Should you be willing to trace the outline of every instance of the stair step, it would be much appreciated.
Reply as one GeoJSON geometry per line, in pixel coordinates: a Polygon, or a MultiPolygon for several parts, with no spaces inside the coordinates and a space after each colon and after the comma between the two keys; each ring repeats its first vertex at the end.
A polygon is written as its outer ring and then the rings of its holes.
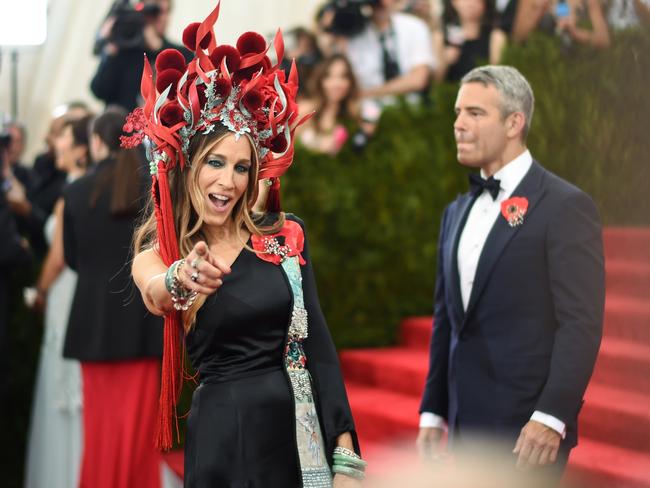
{"type": "Polygon", "coordinates": [[[650,345],[632,341],[610,337],[606,337],[602,343],[596,364],[592,380],[597,383],[617,388],[635,391],[641,394],[650,395],[650,345]]]}
{"type": "Polygon", "coordinates": [[[419,399],[415,397],[398,393],[383,389],[371,387],[348,380],[345,381],[351,408],[353,412],[357,431],[362,440],[375,443],[384,442],[399,443],[403,440],[413,442],[417,433],[419,418],[419,399]]]}
{"type": "Polygon", "coordinates": [[[607,293],[611,295],[619,295],[643,299],[650,296],[650,262],[636,262],[620,259],[614,259],[606,262],[606,285],[607,293]]]}
{"type": "Polygon", "coordinates": [[[650,302],[646,299],[632,298],[613,294],[609,294],[606,298],[604,329],[604,334],[609,337],[615,337],[645,343],[650,345],[650,302]]]}
{"type": "Polygon", "coordinates": [[[592,488],[650,488],[650,455],[610,445],[583,437],[576,448],[572,450],[565,479],[569,481],[574,486],[582,486],[592,488]]]}
{"type": "MultiPolygon", "coordinates": [[[[604,324],[604,336],[640,342],[650,345],[650,301],[637,297],[630,297],[623,295],[608,293],[606,300],[604,324]]],[[[433,318],[429,316],[415,316],[402,320],[400,328],[400,344],[406,347],[414,349],[428,351],[433,327],[433,318]]]]}
{"type": "Polygon", "coordinates": [[[614,259],[626,259],[636,261],[650,262],[650,228],[618,227],[607,227],[603,231],[605,255],[607,260],[614,259]]]}
{"type": "Polygon", "coordinates": [[[579,417],[579,434],[595,440],[630,449],[650,454],[650,395],[612,387],[592,382],[589,386],[585,395],[585,403],[579,417]]]}
{"type": "Polygon", "coordinates": [[[403,319],[400,325],[400,344],[407,347],[424,350],[429,350],[430,341],[433,328],[433,316],[415,316],[403,319]]]}
{"type": "MultiPolygon", "coordinates": [[[[419,398],[422,393],[428,371],[429,351],[404,347],[394,348],[382,348],[347,350],[341,352],[341,363],[346,379],[369,386],[380,387],[419,398]]],[[[650,395],[650,345],[606,336],[602,342],[593,377],[593,381],[612,387],[636,391],[642,394],[650,395]]]]}
{"type": "Polygon", "coordinates": [[[342,351],[340,356],[344,376],[346,380],[370,387],[378,387],[389,391],[411,396],[419,400],[423,391],[429,363],[429,351],[404,348],[377,348],[375,349],[359,349],[342,351]]]}

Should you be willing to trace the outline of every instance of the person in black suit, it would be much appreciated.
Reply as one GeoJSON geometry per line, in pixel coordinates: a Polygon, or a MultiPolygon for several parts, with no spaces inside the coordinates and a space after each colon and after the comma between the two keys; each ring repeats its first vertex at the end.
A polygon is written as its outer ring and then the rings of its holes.
{"type": "Polygon", "coordinates": [[[516,467],[526,470],[542,466],[559,480],[571,449],[577,442],[577,419],[601,341],[604,305],[604,263],[601,225],[595,204],[584,192],[541,167],[525,147],[535,100],[529,83],[514,67],[486,66],[472,70],[462,80],[455,107],[457,116],[454,128],[459,163],[481,171],[470,176],[471,190],[448,205],[443,214],[439,242],[434,310],[435,324],[431,343],[429,371],[420,408],[420,431],[417,442],[421,455],[429,456],[447,424],[451,445],[471,444],[470,437],[477,434],[504,441],[516,457],[516,467]]]}
{"type": "Polygon", "coordinates": [[[160,483],[160,459],[153,444],[162,347],[162,320],[148,313],[131,279],[130,270],[132,234],[143,202],[145,182],[137,152],[120,148],[120,135],[126,112],[111,108],[91,123],[90,149],[93,160],[98,161],[94,171],[70,184],[64,191],[64,252],[66,262],[78,275],[63,351],[64,357],[79,360],[81,364],[83,391],[84,441],[80,486],[106,487],[127,486],[158,487],[160,483]]]}

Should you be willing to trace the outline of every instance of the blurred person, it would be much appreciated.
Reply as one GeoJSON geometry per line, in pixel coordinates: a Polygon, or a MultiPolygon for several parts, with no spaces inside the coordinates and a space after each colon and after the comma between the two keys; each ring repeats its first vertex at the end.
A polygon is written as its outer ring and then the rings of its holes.
{"type": "Polygon", "coordinates": [[[442,44],[439,41],[439,33],[441,32],[442,22],[443,2],[440,0],[403,0],[399,5],[399,11],[416,16],[425,22],[429,28],[432,36],[432,46],[434,59],[438,61],[433,71],[433,77],[436,81],[441,79],[439,72],[442,67],[444,52],[442,44]]]}
{"type": "MultiPolygon", "coordinates": [[[[295,60],[298,71],[299,78],[306,80],[310,79],[315,68],[322,61],[322,55],[318,46],[316,35],[312,32],[302,27],[298,27],[289,31],[288,36],[293,42],[287,44],[285,58],[282,64],[283,69],[288,75],[291,65],[291,60],[295,60]]],[[[313,97],[309,86],[300,86],[298,94],[298,98],[307,97],[313,97]]]]}
{"type": "Polygon", "coordinates": [[[494,27],[499,29],[505,33],[509,37],[512,32],[514,20],[519,0],[493,0],[491,6],[494,11],[494,27]]]}
{"type": "Polygon", "coordinates": [[[528,81],[515,69],[507,66],[486,66],[472,70],[462,80],[455,106],[457,116],[454,126],[458,161],[464,166],[481,171],[470,175],[470,191],[451,203],[443,212],[439,242],[434,310],[435,322],[430,349],[430,365],[421,405],[420,431],[417,443],[423,458],[434,454],[446,423],[452,448],[467,448],[474,434],[505,443],[513,465],[522,470],[545,471],[559,483],[571,449],[577,444],[577,419],[601,342],[604,306],[604,263],[601,225],[595,204],[584,192],[544,169],[525,148],[534,108],[534,97],[528,81]]]}
{"type": "Polygon", "coordinates": [[[642,27],[646,28],[650,27],[650,0],[609,0],[605,2],[607,22],[611,29],[618,30],[642,27]]]}
{"type": "Polygon", "coordinates": [[[31,172],[29,168],[23,164],[22,157],[23,159],[26,143],[27,131],[23,124],[16,122],[11,122],[4,128],[10,136],[10,142],[6,150],[6,163],[9,167],[12,174],[24,188],[26,192],[31,189],[32,181],[31,172]]]}
{"type": "Polygon", "coordinates": [[[55,204],[61,195],[66,178],[65,171],[57,169],[55,161],[55,141],[66,122],[83,117],[90,113],[86,106],[78,101],[71,105],[58,108],[55,113],[46,136],[46,150],[35,157],[31,172],[31,189],[27,188],[18,184],[13,185],[13,190],[8,194],[12,207],[17,214],[19,230],[27,236],[35,256],[38,260],[44,258],[48,248],[47,240],[44,233],[46,221],[53,211],[55,204]]]}
{"type": "MultiPolygon", "coordinates": [[[[69,120],[78,119],[91,114],[90,110],[84,102],[74,101],[56,107],[52,113],[49,128],[44,140],[45,144],[43,150],[35,157],[32,169],[34,185],[33,194],[38,195],[43,191],[48,192],[51,186],[58,188],[62,187],[65,183],[66,175],[65,171],[58,170],[56,165],[55,142],[65,122],[69,120]],[[57,185],[54,184],[60,179],[64,180],[57,185]]],[[[51,209],[60,195],[60,191],[57,192],[51,191],[57,195],[51,205],[51,209]]]]}
{"type": "Polygon", "coordinates": [[[175,49],[180,51],[188,62],[191,57],[191,53],[183,47],[169,41],[165,36],[172,6],[172,0],[147,0],[136,6],[146,18],[142,30],[142,41],[145,45],[130,45],[132,38],[138,37],[131,32],[132,26],[127,29],[129,36],[122,47],[114,38],[113,29],[116,24],[115,6],[124,3],[116,1],[113,8],[99,30],[95,51],[102,56],[90,86],[91,90],[95,96],[107,105],[118,105],[130,111],[140,104],[138,100],[143,62],[143,52],[152,60],[156,58],[158,54],[166,49],[175,49]]]}
{"type": "Polygon", "coordinates": [[[427,90],[430,85],[432,70],[437,67],[432,48],[432,35],[427,25],[417,17],[397,11],[397,0],[374,0],[368,3],[372,5],[370,18],[365,27],[360,33],[346,39],[344,50],[353,67],[361,89],[361,97],[374,99],[382,105],[393,102],[395,95],[407,95],[408,101],[419,101],[419,94],[427,90]]]}
{"type": "Polygon", "coordinates": [[[314,94],[313,98],[302,101],[299,105],[300,113],[314,112],[314,116],[299,129],[298,136],[301,143],[310,149],[327,154],[334,155],[339,151],[348,138],[350,131],[355,129],[359,122],[359,97],[357,84],[351,65],[345,56],[341,54],[335,54],[322,61],[316,68],[310,81],[312,87],[310,92],[314,94]]]}
{"type": "Polygon", "coordinates": [[[444,45],[442,65],[438,72],[446,81],[457,82],[469,71],[480,64],[498,64],[507,41],[506,33],[495,26],[494,13],[491,0],[450,0],[445,10],[443,32],[437,36],[440,43],[444,45]]]}
{"type": "Polygon", "coordinates": [[[135,292],[129,271],[130,251],[133,233],[144,194],[144,178],[137,152],[120,148],[120,138],[126,112],[111,108],[96,118],[91,124],[90,149],[92,159],[96,162],[94,171],[72,182],[64,191],[63,238],[65,260],[68,266],[77,273],[77,282],[72,302],[63,351],[64,358],[80,361],[83,389],[83,446],[79,486],[99,488],[120,487],[160,487],[160,457],[153,445],[162,342],[161,320],[147,312],[141,299],[135,292]]]}
{"type": "MultiPolygon", "coordinates": [[[[7,346],[6,341],[10,311],[9,294],[12,284],[12,273],[14,269],[20,268],[24,269],[28,267],[31,261],[31,257],[27,241],[23,239],[18,231],[14,216],[6,200],[4,192],[0,192],[0,233],[0,415],[6,419],[7,391],[7,379],[9,375],[6,362],[7,352],[7,346]]],[[[0,147],[0,164],[4,158],[5,150],[0,147]]],[[[0,174],[0,184],[4,181],[0,174]]]]}
{"type": "MultiPolygon", "coordinates": [[[[65,265],[63,242],[63,199],[59,199],[45,226],[45,231],[50,247],[37,283],[36,307],[45,307],[44,330],[34,393],[26,459],[25,488],[48,486],[52,488],[64,488],[78,486],[82,436],[81,429],[81,381],[78,361],[63,359],[63,346],[73,295],[77,280],[76,273],[65,265]]],[[[87,116],[77,119],[64,120],[59,133],[53,141],[57,170],[65,172],[69,184],[85,174],[90,162],[88,134],[91,117],[87,116]]]]}
{"type": "Polygon", "coordinates": [[[599,0],[519,0],[513,26],[512,38],[513,42],[524,42],[534,30],[538,30],[559,35],[565,47],[569,47],[574,43],[589,45],[595,48],[607,48],[611,41],[603,8],[599,0]],[[585,23],[590,24],[590,28],[581,27],[585,23]]]}
{"type": "MultiPolygon", "coordinates": [[[[255,32],[245,32],[230,48],[207,43],[208,56],[197,56],[188,69],[209,73],[208,85],[218,91],[219,96],[203,98],[197,90],[201,79],[182,78],[176,94],[196,116],[166,119],[179,102],[156,90],[152,82],[142,87],[147,95],[145,109],[131,114],[132,127],[140,127],[126,143],[138,144],[144,134],[150,140],[153,177],[152,201],[144,224],[137,230],[132,275],[150,312],[166,317],[159,445],[164,449],[172,446],[174,409],[182,379],[181,348],[184,343],[193,368],[198,374],[199,385],[193,394],[185,446],[185,487],[357,487],[364,471],[336,351],[320,308],[303,224],[297,217],[280,212],[278,179],[292,163],[295,126],[301,123],[295,101],[298,79],[294,69],[286,80],[278,67],[264,62],[265,39],[255,32]],[[260,214],[253,211],[261,179],[272,182],[265,210],[260,214]],[[210,66],[220,66],[223,55],[233,67],[239,59],[243,66],[233,71],[228,82],[221,68],[210,70],[210,66]],[[255,82],[255,92],[241,92],[255,82]]],[[[214,35],[215,9],[201,25],[197,46],[214,35]]],[[[273,44],[281,45],[279,34],[273,44]]]]}

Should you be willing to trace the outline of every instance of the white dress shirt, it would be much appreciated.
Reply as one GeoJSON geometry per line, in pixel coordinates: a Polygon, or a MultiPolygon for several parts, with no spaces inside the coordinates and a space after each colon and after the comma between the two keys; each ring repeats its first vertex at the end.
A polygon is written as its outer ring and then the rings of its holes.
{"type": "MultiPolygon", "coordinates": [[[[436,67],[436,60],[433,52],[431,32],[425,22],[413,15],[397,12],[391,14],[390,27],[387,33],[387,46],[394,56],[399,66],[400,76],[408,73],[416,66],[425,65],[432,69],[436,67]]],[[[374,88],[384,84],[382,45],[380,39],[380,34],[370,21],[368,26],[359,34],[347,40],[346,53],[354,69],[355,74],[362,89],[374,88]]],[[[382,101],[388,103],[395,98],[385,96],[382,101]]]]}
{"type": "MultiPolygon", "coordinates": [[[[512,196],[515,189],[520,183],[532,165],[532,157],[529,151],[525,151],[494,174],[494,178],[500,181],[500,189],[496,199],[493,199],[490,193],[485,191],[477,198],[470,211],[459,241],[457,259],[463,308],[466,310],[469,302],[477,268],[482,251],[488,236],[498,218],[501,213],[501,203],[512,196]]],[[[558,432],[564,437],[565,433],[565,424],[557,418],[539,411],[535,411],[530,419],[540,422],[558,432]]],[[[422,412],[420,419],[420,427],[444,427],[444,419],[430,412],[422,412]]],[[[481,170],[481,177],[487,178],[486,174],[481,170]]]]}

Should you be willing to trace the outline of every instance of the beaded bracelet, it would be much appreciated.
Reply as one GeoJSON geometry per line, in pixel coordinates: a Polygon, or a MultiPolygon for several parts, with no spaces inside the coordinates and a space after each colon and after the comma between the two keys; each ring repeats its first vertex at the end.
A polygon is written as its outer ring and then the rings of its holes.
{"type": "Polygon", "coordinates": [[[165,285],[171,295],[173,306],[175,310],[184,311],[188,310],[190,306],[194,303],[198,293],[185,287],[180,280],[179,269],[184,265],[185,261],[181,259],[172,264],[167,271],[165,278],[165,285]]]}
{"type": "Polygon", "coordinates": [[[334,450],[334,454],[338,454],[358,459],[361,459],[359,455],[355,452],[351,450],[341,446],[337,446],[334,450]]]}
{"type": "Polygon", "coordinates": [[[171,294],[173,286],[174,279],[176,268],[179,264],[181,260],[177,260],[170,265],[165,274],[165,286],[168,292],[171,294]]]}

